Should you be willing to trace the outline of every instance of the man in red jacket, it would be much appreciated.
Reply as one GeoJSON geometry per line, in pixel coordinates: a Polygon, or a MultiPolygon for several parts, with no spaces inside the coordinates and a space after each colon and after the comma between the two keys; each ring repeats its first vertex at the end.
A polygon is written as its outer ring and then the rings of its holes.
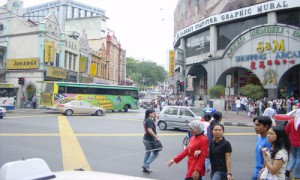
{"type": "Polygon", "coordinates": [[[288,177],[290,176],[290,172],[295,168],[295,179],[300,179],[300,109],[297,109],[295,118],[289,121],[285,129],[287,134],[289,135],[290,141],[292,146],[291,151],[291,158],[286,171],[286,176],[288,177]]]}
{"type": "Polygon", "coordinates": [[[175,163],[179,163],[182,159],[188,156],[188,169],[186,175],[185,180],[201,180],[203,175],[204,177],[205,175],[205,158],[207,157],[208,145],[208,141],[205,135],[204,134],[204,127],[203,123],[198,120],[195,120],[190,123],[189,124],[190,128],[190,132],[194,135],[190,140],[190,142],[186,148],[179,154],[168,162],[168,166],[171,166],[175,161],[175,163]]]}

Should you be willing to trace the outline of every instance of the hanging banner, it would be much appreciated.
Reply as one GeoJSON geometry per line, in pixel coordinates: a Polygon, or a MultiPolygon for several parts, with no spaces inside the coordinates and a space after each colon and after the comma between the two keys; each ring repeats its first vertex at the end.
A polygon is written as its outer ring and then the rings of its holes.
{"type": "Polygon", "coordinates": [[[48,63],[52,63],[54,58],[54,42],[50,41],[46,41],[45,44],[45,51],[44,62],[48,63]]]}
{"type": "Polygon", "coordinates": [[[80,73],[85,73],[87,70],[86,66],[87,64],[87,58],[85,57],[80,57],[79,62],[79,69],[80,73]]]}
{"type": "Polygon", "coordinates": [[[91,65],[90,74],[92,76],[96,76],[97,74],[97,67],[96,63],[92,63],[91,65]]]}
{"type": "Polygon", "coordinates": [[[169,53],[169,75],[170,77],[173,76],[175,67],[175,55],[174,50],[170,50],[169,53]]]}

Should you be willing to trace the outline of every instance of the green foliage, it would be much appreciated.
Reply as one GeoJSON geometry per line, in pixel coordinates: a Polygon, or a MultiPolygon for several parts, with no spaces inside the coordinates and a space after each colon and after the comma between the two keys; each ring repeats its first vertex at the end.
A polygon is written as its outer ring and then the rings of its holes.
{"type": "Polygon", "coordinates": [[[223,95],[225,95],[225,87],[223,86],[216,85],[209,89],[209,94],[211,98],[219,98],[223,95]]]}
{"type": "Polygon", "coordinates": [[[247,84],[247,85],[241,88],[240,90],[241,94],[242,94],[253,99],[259,99],[263,98],[264,94],[264,90],[262,86],[251,84],[247,84]]]}
{"type": "Polygon", "coordinates": [[[126,72],[127,78],[129,78],[135,82],[136,83],[137,83],[140,88],[140,89],[144,89],[148,87],[155,86],[160,82],[164,82],[167,78],[167,71],[161,66],[160,66],[153,62],[149,61],[140,61],[142,62],[137,61],[133,58],[127,58],[126,61],[126,72]]]}

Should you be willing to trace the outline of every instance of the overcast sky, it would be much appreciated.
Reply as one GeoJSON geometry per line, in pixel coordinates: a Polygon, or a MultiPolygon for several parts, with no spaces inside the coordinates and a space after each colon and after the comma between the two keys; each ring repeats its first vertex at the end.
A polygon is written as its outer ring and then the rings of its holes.
{"type": "MultiPolygon", "coordinates": [[[[77,1],[104,9],[107,17],[109,18],[107,22],[107,27],[115,32],[116,37],[121,43],[123,49],[126,49],[127,53],[127,57],[133,57],[138,59],[151,60],[167,68],[168,60],[168,50],[172,49],[173,35],[173,13],[178,0],[77,0],[77,1]]],[[[47,2],[51,2],[51,0],[23,0],[25,7],[41,4],[47,2]]],[[[0,0],[0,5],[4,4],[7,0],[0,0]]]]}

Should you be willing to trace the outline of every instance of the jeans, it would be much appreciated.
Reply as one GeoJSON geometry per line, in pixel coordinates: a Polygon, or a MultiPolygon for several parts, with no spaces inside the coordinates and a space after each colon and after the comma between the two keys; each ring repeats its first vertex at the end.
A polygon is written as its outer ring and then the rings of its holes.
{"type": "Polygon", "coordinates": [[[291,150],[291,158],[289,163],[287,169],[288,170],[292,171],[294,169],[295,178],[300,178],[300,147],[292,147],[291,150]]]}
{"type": "Polygon", "coordinates": [[[227,177],[226,172],[214,171],[216,172],[211,172],[211,180],[227,180],[227,177]]]}
{"type": "Polygon", "coordinates": [[[236,110],[238,116],[239,114],[240,107],[236,107],[236,110]]]}
{"type": "Polygon", "coordinates": [[[152,147],[151,143],[149,142],[151,141],[143,140],[143,142],[145,146],[145,150],[146,150],[144,159],[143,164],[143,168],[149,168],[151,163],[158,157],[159,153],[158,151],[151,151],[152,147]]]}

